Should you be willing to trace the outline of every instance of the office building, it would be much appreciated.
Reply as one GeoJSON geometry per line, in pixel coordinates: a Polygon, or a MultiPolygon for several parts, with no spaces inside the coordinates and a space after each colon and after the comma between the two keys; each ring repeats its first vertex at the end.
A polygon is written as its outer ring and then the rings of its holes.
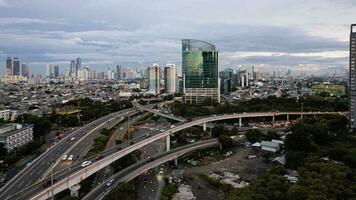
{"type": "Polygon", "coordinates": [[[21,73],[23,77],[29,78],[29,66],[26,64],[22,64],[21,67],[21,73]]]}
{"type": "Polygon", "coordinates": [[[117,65],[117,70],[118,78],[119,80],[123,80],[124,78],[124,69],[121,65],[117,65]]]}
{"type": "Polygon", "coordinates": [[[219,73],[220,79],[220,89],[221,93],[227,94],[231,92],[232,91],[233,81],[232,83],[233,75],[233,70],[231,69],[225,69],[219,73]]]}
{"type": "Polygon", "coordinates": [[[350,47],[349,66],[350,66],[349,73],[350,90],[349,93],[349,116],[350,124],[351,128],[355,129],[356,127],[356,24],[352,24],[351,26],[350,41],[350,47]]]}
{"type": "Polygon", "coordinates": [[[160,94],[160,68],[158,64],[153,64],[152,66],[148,67],[148,72],[147,70],[148,76],[148,88],[149,92],[153,93],[154,94],[160,94]]]}
{"type": "Polygon", "coordinates": [[[218,52],[214,45],[204,41],[188,39],[184,39],[182,42],[182,66],[184,101],[186,103],[200,103],[208,99],[210,99],[216,102],[220,102],[220,98],[218,70],[218,52]]]}
{"type": "Polygon", "coordinates": [[[23,146],[33,141],[33,127],[34,126],[30,125],[24,127],[23,128],[21,124],[13,124],[2,127],[0,127],[0,143],[3,143],[5,148],[8,150],[6,151],[11,151],[15,149],[23,146]]]}
{"type": "Polygon", "coordinates": [[[13,62],[13,67],[12,65],[13,69],[12,74],[13,75],[19,76],[20,74],[20,62],[18,58],[19,57],[14,57],[13,62]]]}
{"type": "Polygon", "coordinates": [[[261,78],[261,73],[259,71],[258,66],[254,65],[252,67],[252,78],[255,80],[260,80],[261,78]]]}
{"type": "Polygon", "coordinates": [[[76,61],[75,60],[71,60],[70,67],[70,77],[76,77],[77,76],[76,65],[76,61]]]}
{"type": "Polygon", "coordinates": [[[12,75],[12,70],[13,72],[12,67],[12,58],[11,57],[7,57],[6,62],[5,75],[8,76],[12,75]]]}
{"type": "Polygon", "coordinates": [[[79,56],[76,60],[76,77],[78,77],[78,70],[81,69],[81,59],[79,56]]]}
{"type": "Polygon", "coordinates": [[[175,64],[167,64],[164,69],[164,84],[165,92],[168,93],[175,93],[176,87],[176,69],[175,64]]]}
{"type": "Polygon", "coordinates": [[[58,78],[59,76],[59,67],[60,66],[56,65],[54,67],[54,77],[58,78]]]}
{"type": "Polygon", "coordinates": [[[45,65],[46,78],[53,78],[53,69],[52,65],[48,64],[45,65]]]}

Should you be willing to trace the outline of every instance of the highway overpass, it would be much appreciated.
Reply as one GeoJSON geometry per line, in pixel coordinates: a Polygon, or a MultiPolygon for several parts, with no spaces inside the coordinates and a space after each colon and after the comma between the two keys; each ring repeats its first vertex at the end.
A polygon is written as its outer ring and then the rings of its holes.
{"type": "Polygon", "coordinates": [[[222,120],[235,119],[240,119],[240,122],[243,118],[272,117],[284,115],[288,116],[295,115],[301,116],[306,115],[322,115],[339,114],[344,115],[347,113],[341,112],[269,112],[259,113],[249,113],[231,114],[202,117],[190,122],[181,122],[176,124],[167,130],[161,130],[153,133],[145,137],[139,138],[135,138],[119,146],[104,152],[105,156],[102,160],[92,160],[92,164],[82,169],[79,165],[74,166],[70,169],[57,176],[57,180],[53,187],[42,188],[41,185],[36,184],[25,191],[20,192],[14,197],[11,199],[46,199],[51,197],[52,193],[56,194],[74,185],[78,184],[83,180],[106,166],[128,154],[148,144],[161,139],[166,138],[166,149],[170,151],[170,135],[173,133],[178,132],[187,128],[201,124],[205,124],[209,122],[222,120]]]}
{"type": "Polygon", "coordinates": [[[82,200],[98,200],[103,198],[107,194],[114,188],[120,184],[127,182],[135,178],[141,174],[145,172],[162,164],[175,159],[181,156],[196,150],[211,147],[218,146],[219,144],[218,139],[211,139],[213,140],[202,141],[192,144],[181,147],[165,152],[153,157],[150,159],[146,159],[140,162],[130,166],[121,171],[114,175],[106,179],[106,181],[99,185],[88,193],[82,200]],[[110,187],[106,187],[106,182],[112,179],[115,180],[110,187]]]}
{"type": "Polygon", "coordinates": [[[8,199],[12,195],[22,190],[36,182],[43,177],[44,174],[48,174],[48,169],[50,169],[52,165],[51,161],[60,159],[65,152],[69,149],[71,149],[78,145],[81,145],[80,141],[84,140],[85,138],[90,136],[96,130],[105,126],[106,122],[110,120],[116,120],[128,113],[136,112],[133,108],[128,109],[113,113],[100,118],[74,131],[61,140],[56,144],[48,149],[23,169],[15,176],[6,183],[0,190],[0,199],[8,199]],[[74,137],[78,140],[74,142],[69,139],[74,137]]]}

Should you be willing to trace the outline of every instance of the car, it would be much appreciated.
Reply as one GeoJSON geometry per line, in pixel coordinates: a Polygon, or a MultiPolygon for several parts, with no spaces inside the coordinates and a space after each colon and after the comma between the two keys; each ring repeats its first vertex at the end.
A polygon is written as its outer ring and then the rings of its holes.
{"type": "Polygon", "coordinates": [[[98,155],[98,157],[97,155],[95,159],[98,160],[99,160],[105,157],[104,155],[98,155]]]}
{"type": "Polygon", "coordinates": [[[163,175],[165,173],[162,171],[163,170],[159,171],[159,175],[163,175]]]}
{"type": "Polygon", "coordinates": [[[74,137],[71,137],[70,140],[73,141],[77,138],[74,137]]]}
{"type": "Polygon", "coordinates": [[[176,125],[171,125],[172,126],[169,128],[174,128],[175,126],[176,125]]]}
{"type": "Polygon", "coordinates": [[[62,159],[63,161],[67,160],[68,155],[67,157],[67,155],[63,155],[62,159]]]}
{"type": "Polygon", "coordinates": [[[115,179],[110,179],[112,180],[109,180],[106,184],[107,187],[110,187],[113,183],[115,179]]]}
{"type": "Polygon", "coordinates": [[[162,129],[159,131],[163,132],[166,130],[162,129]]]}
{"type": "Polygon", "coordinates": [[[72,161],[74,156],[72,155],[70,155],[67,160],[70,161],[72,161]]]}
{"type": "Polygon", "coordinates": [[[84,161],[81,165],[81,167],[85,167],[89,166],[92,162],[90,161],[84,161]]]}
{"type": "Polygon", "coordinates": [[[146,137],[147,138],[151,136],[149,133],[145,135],[146,137]]]}
{"type": "MultiPolygon", "coordinates": [[[[45,188],[49,186],[52,185],[52,180],[50,179],[47,180],[41,185],[45,188]]],[[[53,179],[53,184],[56,182],[58,181],[55,179],[53,179]]]]}

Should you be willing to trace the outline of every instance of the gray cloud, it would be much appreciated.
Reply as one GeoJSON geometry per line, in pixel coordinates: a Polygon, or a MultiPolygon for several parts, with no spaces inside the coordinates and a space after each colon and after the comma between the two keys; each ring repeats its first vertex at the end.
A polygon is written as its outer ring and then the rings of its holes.
{"type": "MultiPolygon", "coordinates": [[[[20,0],[8,1],[0,0],[0,48],[3,52],[0,56],[0,60],[4,60],[7,55],[18,56],[25,62],[33,63],[33,71],[43,69],[43,63],[59,63],[64,66],[68,66],[69,60],[79,55],[83,58],[83,62],[99,69],[105,69],[109,66],[125,63],[131,66],[143,66],[153,62],[162,64],[169,63],[181,64],[181,48],[180,43],[182,38],[195,38],[209,41],[215,44],[220,52],[220,63],[222,68],[233,67],[240,64],[290,65],[307,64],[319,65],[325,67],[330,66],[344,68],[347,62],[346,58],[332,58],[320,56],[296,56],[292,53],[315,53],[329,51],[347,51],[348,47],[346,40],[340,41],[340,33],[348,32],[347,28],[352,19],[356,18],[356,12],[344,11],[345,7],[350,8],[355,6],[352,0],[332,1],[323,1],[319,0],[311,1],[276,0],[270,1],[224,0],[220,1],[198,0],[193,2],[189,0],[171,1],[149,0],[145,1],[137,0],[64,0],[60,1],[38,0],[20,0]],[[269,52],[284,53],[279,56],[259,56],[253,55],[241,58],[228,56],[239,52],[269,52]],[[308,32],[312,27],[330,27],[327,29],[313,30],[313,35],[308,32]],[[334,31],[331,26],[337,26],[342,28],[334,31]]],[[[1,69],[4,62],[0,62],[1,69]]]]}

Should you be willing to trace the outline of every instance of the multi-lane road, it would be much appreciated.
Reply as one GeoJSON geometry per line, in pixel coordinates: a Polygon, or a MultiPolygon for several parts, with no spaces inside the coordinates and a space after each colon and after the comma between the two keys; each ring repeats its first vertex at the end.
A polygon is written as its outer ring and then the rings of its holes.
{"type": "Polygon", "coordinates": [[[183,155],[196,150],[209,147],[216,146],[219,144],[217,139],[211,139],[213,140],[202,141],[192,144],[191,144],[171,150],[150,158],[137,163],[119,172],[111,177],[107,179],[107,181],[102,184],[98,186],[83,198],[83,200],[100,200],[114,188],[120,184],[127,182],[133,179],[143,173],[168,161],[173,160],[183,155]],[[106,183],[111,180],[115,181],[108,187],[106,183]]]}
{"type": "Polygon", "coordinates": [[[81,144],[81,141],[85,141],[85,138],[89,137],[93,133],[106,125],[110,121],[119,119],[123,116],[135,112],[134,109],[127,109],[122,111],[116,112],[103,117],[96,120],[71,133],[61,140],[56,144],[47,150],[22,170],[14,177],[5,184],[0,190],[0,199],[9,199],[10,196],[22,190],[36,182],[45,174],[48,174],[48,169],[50,169],[52,165],[52,161],[60,160],[61,156],[67,151],[81,144]],[[75,141],[71,141],[70,138],[76,138],[75,141]]]}
{"type": "Polygon", "coordinates": [[[171,134],[193,126],[219,120],[236,119],[259,117],[263,117],[285,115],[315,115],[338,114],[344,114],[346,113],[334,112],[277,112],[279,113],[271,112],[267,112],[263,113],[245,113],[233,114],[219,115],[199,118],[190,122],[181,122],[176,124],[167,130],[160,130],[152,134],[146,135],[140,138],[135,138],[117,147],[107,150],[102,153],[105,157],[99,160],[92,159],[92,164],[84,168],[79,165],[75,165],[69,170],[59,174],[56,177],[56,182],[52,188],[43,188],[40,183],[34,185],[27,190],[20,193],[15,199],[22,199],[32,197],[32,199],[45,199],[51,196],[52,191],[55,194],[66,189],[71,186],[80,183],[84,179],[95,173],[120,158],[146,145],[158,140],[165,138],[171,134]]]}

